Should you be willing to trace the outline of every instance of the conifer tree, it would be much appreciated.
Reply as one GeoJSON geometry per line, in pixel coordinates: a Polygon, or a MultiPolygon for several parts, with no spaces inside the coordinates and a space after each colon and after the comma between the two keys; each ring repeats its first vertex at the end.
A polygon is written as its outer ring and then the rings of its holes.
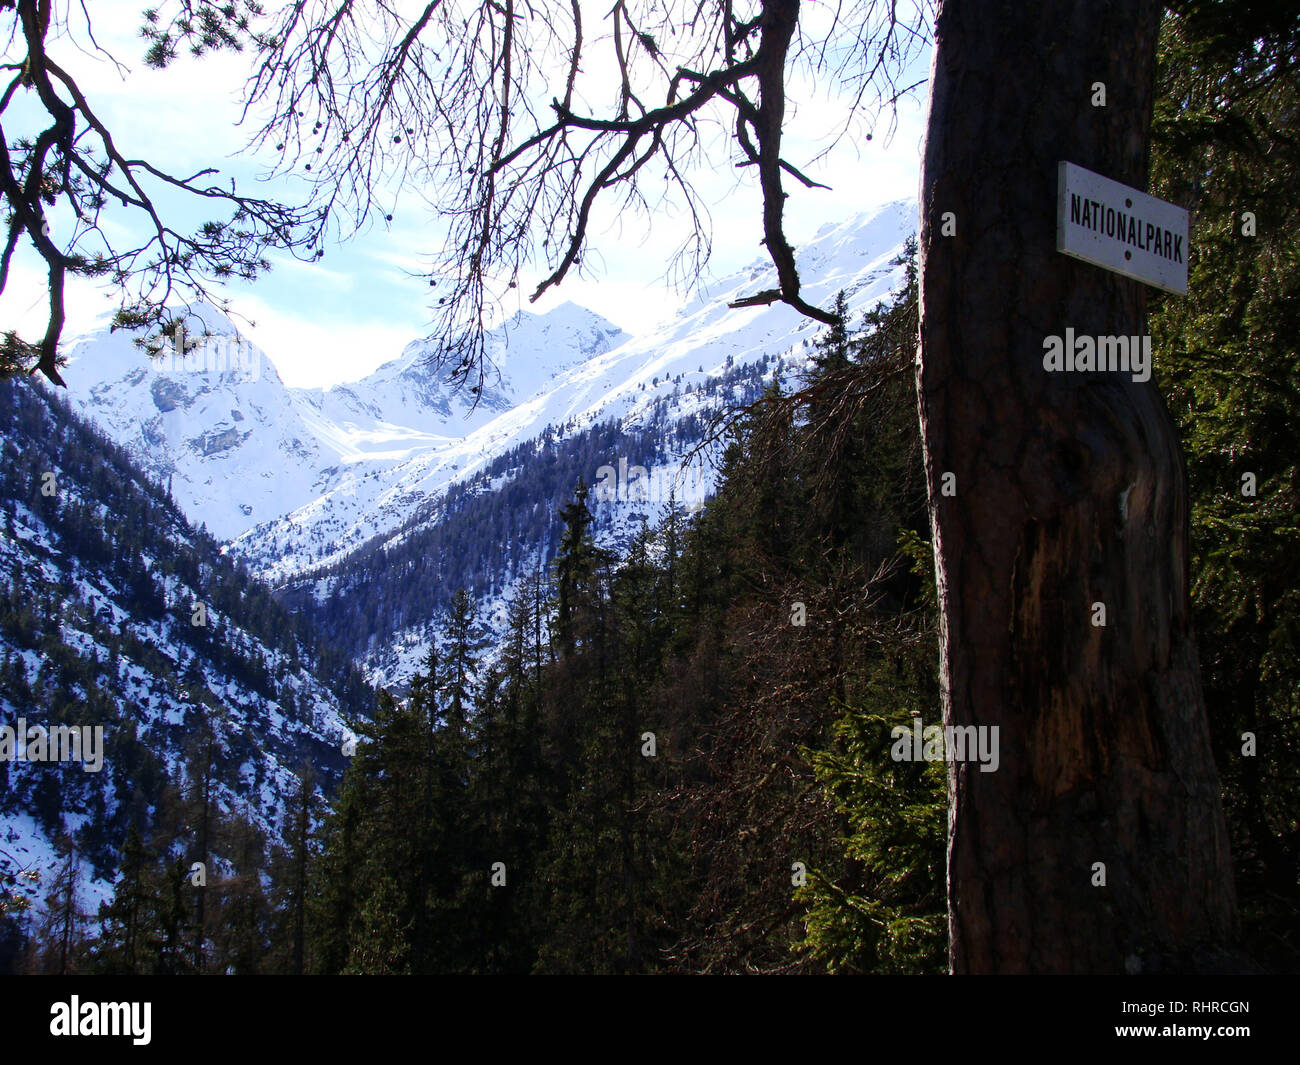
{"type": "Polygon", "coordinates": [[[147,881],[148,867],[150,860],[136,825],[132,824],[128,830],[112,900],[101,906],[99,917],[101,926],[96,953],[96,969],[107,974],[131,974],[150,971],[149,964],[157,949],[156,927],[153,923],[156,903],[147,881]]]}
{"type": "Polygon", "coordinates": [[[1154,296],[1151,323],[1158,378],[1179,426],[1186,454],[1191,504],[1191,587],[1207,703],[1233,850],[1246,941],[1260,963],[1294,969],[1300,956],[1300,919],[1290,901],[1300,876],[1300,806],[1295,797],[1293,768],[1300,757],[1300,627],[1300,529],[1295,426],[1300,414],[1300,263],[1294,245],[1300,222],[1300,149],[1294,133],[1300,86],[1294,63],[1300,24],[1266,4],[1236,11],[1224,5],[1185,0],[1165,19],[1159,51],[1159,94],[1153,126],[1153,192],[1190,209],[1189,290],[1185,297],[1154,296]]]}
{"type": "Polygon", "coordinates": [[[268,904],[262,885],[262,876],[266,870],[265,839],[262,832],[242,817],[233,817],[225,826],[220,843],[229,872],[218,877],[214,885],[213,897],[215,911],[211,937],[213,945],[213,968],[219,973],[241,975],[265,972],[269,969],[268,904]]]}
{"type": "Polygon", "coordinates": [[[310,882],[316,871],[315,834],[315,771],[305,762],[296,776],[296,786],[286,805],[282,834],[284,845],[273,847],[271,858],[271,946],[273,971],[299,975],[307,971],[307,916],[310,882]]]}
{"type": "Polygon", "coordinates": [[[596,595],[595,586],[599,557],[591,536],[592,515],[587,505],[589,489],[580,477],[574,491],[574,498],[561,509],[558,516],[563,525],[557,555],[554,563],[556,604],[554,632],[561,656],[572,656],[579,643],[592,638],[596,595]]]}
{"type": "Polygon", "coordinates": [[[423,862],[436,826],[426,814],[426,778],[431,773],[428,705],[403,705],[385,691],[378,695],[373,721],[353,723],[356,732],[364,738],[345,773],[338,800],[330,817],[317,894],[312,910],[313,949],[321,972],[399,972],[412,968],[411,936],[425,901],[421,894],[423,862]],[[366,936],[381,934],[404,938],[381,945],[366,942],[366,936]]]}
{"type": "Polygon", "coordinates": [[[474,736],[476,755],[471,775],[470,814],[472,830],[481,841],[480,860],[504,865],[506,882],[477,892],[474,900],[480,972],[529,973],[536,958],[538,936],[549,925],[537,876],[537,865],[546,837],[550,810],[540,733],[540,648],[534,644],[541,606],[527,580],[510,602],[500,667],[484,683],[474,736]]]}
{"type": "Polygon", "coordinates": [[[83,947],[82,928],[85,916],[81,909],[79,897],[83,879],[80,848],[76,841],[66,831],[60,833],[55,840],[56,865],[45,899],[45,909],[33,946],[35,950],[34,971],[64,976],[79,972],[83,947]]]}
{"type": "MultiPolygon", "coordinates": [[[[917,605],[900,615],[880,617],[869,634],[870,652],[860,682],[852,684],[835,725],[833,746],[809,754],[818,778],[843,825],[841,847],[828,868],[809,869],[808,884],[795,895],[808,906],[807,935],[800,945],[834,972],[917,973],[946,971],[947,944],[944,887],[946,764],[894,758],[897,728],[912,733],[918,719],[925,725],[937,724],[938,688],[935,633],[936,613],[932,582],[917,605]]],[[[903,551],[928,572],[930,563],[929,547],[911,531],[903,551]]]]}

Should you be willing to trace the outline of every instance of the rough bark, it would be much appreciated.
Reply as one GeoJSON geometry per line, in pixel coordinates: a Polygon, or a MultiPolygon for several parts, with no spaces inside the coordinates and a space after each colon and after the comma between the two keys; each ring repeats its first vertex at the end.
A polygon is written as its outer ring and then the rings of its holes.
{"type": "Polygon", "coordinates": [[[1049,373],[1043,367],[1044,338],[1051,334],[1140,335],[1147,333],[1144,286],[1055,251],[1056,164],[1063,158],[1137,188],[1146,188],[1158,2],[947,0],[938,13],[929,128],[923,160],[920,243],[922,316],[918,382],[939,590],[945,724],[999,726],[1000,768],[985,774],[975,762],[950,763],[949,902],[953,972],[1123,972],[1220,967],[1234,928],[1235,902],[1225,826],[1210,745],[1188,599],[1188,497],[1180,443],[1154,381],[1137,383],[1126,373],[1049,373]],[[956,496],[939,492],[943,473],[956,473],[956,496]],[[1106,106],[1091,104],[1095,82],[1106,85],[1106,106]],[[943,214],[956,214],[956,235],[942,235],[943,214]],[[1106,886],[1092,886],[1096,862],[1105,863],[1106,886]],[[1106,626],[1092,624],[1096,602],[1106,604],[1106,626]]]}

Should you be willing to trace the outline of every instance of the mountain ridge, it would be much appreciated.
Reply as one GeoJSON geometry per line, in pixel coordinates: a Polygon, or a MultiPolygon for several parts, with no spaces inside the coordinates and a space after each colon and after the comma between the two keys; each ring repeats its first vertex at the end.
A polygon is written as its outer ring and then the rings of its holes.
{"type": "MultiPolygon", "coordinates": [[[[226,343],[199,342],[197,356],[166,350],[161,370],[124,358],[125,337],[100,361],[102,338],[79,343],[68,367],[73,401],[167,484],[192,519],[226,542],[226,549],[275,586],[302,588],[304,575],[329,571],[377,543],[387,550],[445,512],[450,492],[499,492],[513,478],[537,479],[529,464],[552,453],[523,446],[547,438],[560,443],[607,423],[624,436],[600,435],[600,439],[642,440],[654,454],[592,453],[585,444],[566,454],[587,456],[569,472],[594,485],[604,469],[644,468],[659,487],[654,499],[628,501],[626,492],[609,502],[597,525],[612,543],[625,541],[639,520],[659,521],[671,495],[691,507],[713,491],[707,461],[688,469],[701,424],[753,392],[751,375],[733,376],[740,367],[799,372],[821,327],[785,305],[732,308],[728,304],[774,282],[770,264],[761,261],[702,287],[652,331],[635,336],[571,301],[542,314],[521,312],[487,337],[491,368],[481,396],[451,390],[448,370],[428,364],[436,338],[416,339],[368,376],[324,390],[284,387],[270,359],[227,324],[210,327],[226,343]],[[496,460],[511,452],[524,456],[518,469],[504,469],[496,460]],[[672,425],[694,426],[673,436],[672,425]]],[[[916,204],[902,199],[824,227],[798,251],[806,298],[829,307],[843,290],[851,313],[860,314],[891,293],[902,277],[896,258],[914,229],[916,204]]],[[[425,617],[408,629],[409,652],[380,670],[371,679],[399,681],[429,628],[425,617]]]]}

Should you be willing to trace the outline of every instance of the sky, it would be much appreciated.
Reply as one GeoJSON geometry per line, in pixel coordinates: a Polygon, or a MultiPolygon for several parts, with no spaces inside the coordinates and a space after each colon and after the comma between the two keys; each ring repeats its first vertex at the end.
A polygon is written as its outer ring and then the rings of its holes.
{"type": "MultiPolygon", "coordinates": [[[[393,197],[392,224],[378,218],[345,244],[327,244],[324,259],[308,264],[276,251],[269,254],[274,267],[252,284],[238,283],[225,290],[240,329],[269,354],[286,385],[321,388],[363,377],[431,330],[428,281],[411,275],[428,269],[439,244],[434,213],[419,193],[409,189],[393,197]]],[[[289,175],[266,179],[275,158],[246,151],[251,129],[238,125],[249,58],[232,52],[182,58],[164,71],[149,70],[142,62],[138,0],[99,0],[87,8],[93,13],[95,38],[123,70],[90,47],[80,6],[48,44],[49,54],[75,77],[127,157],[145,157],[178,174],[212,166],[263,196],[293,203],[305,194],[305,185],[289,175]]],[[[808,189],[787,179],[786,233],[795,248],[827,222],[838,222],[889,201],[916,196],[924,121],[924,86],[898,106],[896,131],[888,138],[884,119],[871,140],[849,136],[817,163],[809,164],[847,117],[845,99],[830,88],[799,78],[789,84],[784,156],[830,190],[808,189]]],[[[527,277],[506,307],[542,312],[569,300],[589,308],[633,334],[648,330],[688,298],[662,278],[671,252],[681,240],[683,220],[666,215],[629,217],[606,210],[592,224],[586,277],[572,275],[533,304],[526,302],[527,277]]],[[[690,175],[709,208],[714,240],[709,272],[720,277],[762,259],[759,198],[750,171],[736,171],[727,153],[714,153],[713,166],[690,175]]],[[[0,329],[16,328],[29,339],[44,333],[46,305],[44,266],[29,248],[16,258],[9,285],[0,299],[0,329]]],[[[83,279],[69,280],[66,340],[73,339],[116,305],[112,294],[83,279]]],[[[19,98],[4,117],[10,140],[14,124],[32,104],[19,98]]],[[[812,0],[803,7],[810,36],[826,13],[812,0]]],[[[928,51],[914,63],[911,82],[927,77],[928,51]]],[[[189,204],[172,204],[181,225],[195,217],[189,204]]],[[[587,36],[603,11],[592,7],[587,36]]],[[[111,224],[130,227],[119,212],[111,224]]]]}

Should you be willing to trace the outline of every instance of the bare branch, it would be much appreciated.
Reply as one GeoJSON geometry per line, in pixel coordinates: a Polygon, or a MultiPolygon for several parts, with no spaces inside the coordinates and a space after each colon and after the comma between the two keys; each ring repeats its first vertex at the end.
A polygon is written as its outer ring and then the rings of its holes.
{"type": "Polygon", "coordinates": [[[742,305],[781,301],[825,323],[834,317],[802,299],[793,251],[784,233],[785,176],[809,190],[826,187],[781,153],[786,81],[796,64],[846,86],[860,110],[872,85],[878,102],[891,106],[901,93],[895,80],[925,39],[927,0],[913,0],[909,15],[896,0],[850,0],[833,11],[831,31],[815,42],[799,35],[800,0],[614,0],[605,15],[606,36],[592,41],[580,0],[506,4],[503,0],[444,0],[426,5],[413,20],[374,0],[294,0],[259,39],[259,66],[249,83],[245,115],[267,114],[252,142],[279,150],[282,172],[308,177],[315,185],[314,206],[341,237],[361,225],[376,208],[376,197],[414,186],[426,190],[443,223],[443,246],[428,274],[441,342],[433,356],[467,381],[485,357],[483,340],[489,312],[531,264],[542,266],[534,300],[583,264],[598,205],[650,212],[667,201],[684,208],[696,230],[669,264],[689,284],[700,275],[711,247],[706,215],[690,177],[717,149],[711,133],[720,119],[754,172],[763,197],[763,240],[777,270],[777,295],[757,294],[742,305]],[[598,46],[608,49],[605,83],[585,74],[598,46]]]}
{"type": "MultiPolygon", "coordinates": [[[[8,229],[0,259],[0,292],[4,292],[21,238],[25,235],[46,266],[49,310],[46,332],[39,342],[28,343],[12,332],[4,337],[3,369],[40,373],[59,385],[60,345],[65,316],[65,282],[68,274],[109,278],[118,285],[122,298],[116,322],[128,326],[161,325],[172,297],[214,299],[209,286],[231,275],[250,279],[269,266],[262,253],[270,246],[297,248],[313,242],[319,215],[236,193],[235,189],[201,185],[199,181],[216,172],[208,168],[188,177],[175,177],[148,160],[126,158],[74,79],[46,53],[49,5],[42,0],[16,0],[14,10],[27,55],[0,100],[0,115],[5,113],[19,89],[34,92],[50,124],[33,136],[14,139],[0,127],[0,189],[6,206],[8,229]],[[228,221],[207,221],[192,235],[172,230],[155,205],[151,181],[222,205],[230,212],[228,221]],[[141,245],[117,250],[101,225],[102,212],[112,203],[145,214],[150,232],[141,245]],[[51,235],[46,210],[60,204],[71,210],[73,230],[57,244],[51,235]]],[[[231,5],[211,6],[200,1],[182,7],[196,14],[211,7],[210,19],[228,19],[231,5]]]]}
{"type": "MultiPolygon", "coordinates": [[[[716,129],[726,130],[761,192],[763,241],[778,275],[775,288],[737,301],[739,307],[781,301],[823,323],[834,317],[803,299],[793,250],[784,231],[785,177],[810,190],[827,188],[782,152],[788,79],[799,70],[847,90],[855,113],[838,135],[898,102],[910,61],[927,40],[930,0],[839,0],[835,9],[811,9],[818,33],[805,29],[799,0],[612,0],[603,35],[593,39],[580,0],[428,0],[408,11],[386,0],[292,0],[269,16],[252,0],[164,0],[146,15],[147,63],[164,67],[182,52],[252,49],[242,118],[252,125],[249,149],[274,151],[277,174],[304,178],[312,189],[306,206],[294,210],[222,189],[207,170],[186,177],[170,175],[159,161],[125,157],[70,76],[47,58],[35,0],[13,0],[28,54],[0,101],[0,116],[18,90],[32,88],[50,117],[49,128],[14,144],[5,163],[5,199],[20,195],[26,209],[10,206],[0,267],[0,289],[23,237],[31,239],[61,289],[61,270],[109,277],[134,294],[121,310],[123,324],[146,322],[177,287],[201,293],[209,280],[258,274],[269,246],[316,259],[326,240],[348,238],[378,212],[387,220],[401,191],[415,188],[437,210],[442,247],[427,272],[440,342],[433,355],[461,384],[483,386],[487,321],[525,272],[539,267],[533,300],[582,267],[598,210],[683,210],[693,229],[664,269],[687,285],[701,276],[712,247],[708,213],[691,178],[703,165],[718,168],[716,129]],[[155,206],[157,188],[177,189],[230,210],[230,217],[189,236],[174,233],[155,206]],[[99,222],[105,203],[144,213],[151,232],[138,247],[114,249],[99,222]],[[44,217],[36,187],[63,199],[77,219],[77,230],[58,247],[39,239],[44,217]],[[601,81],[599,48],[613,72],[601,81]]],[[[42,346],[39,361],[47,371],[53,358],[42,346]]]]}

